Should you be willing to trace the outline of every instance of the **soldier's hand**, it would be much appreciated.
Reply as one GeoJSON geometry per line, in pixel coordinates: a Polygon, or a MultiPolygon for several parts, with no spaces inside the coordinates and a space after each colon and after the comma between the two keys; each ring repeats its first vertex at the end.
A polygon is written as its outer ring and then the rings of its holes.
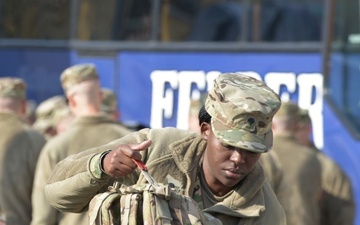
{"type": "Polygon", "coordinates": [[[104,169],[105,173],[113,177],[123,177],[128,175],[132,173],[137,166],[132,159],[141,160],[141,154],[138,152],[148,148],[152,144],[151,140],[147,140],[139,144],[121,145],[109,152],[104,158],[102,164],[102,168],[104,169]]]}

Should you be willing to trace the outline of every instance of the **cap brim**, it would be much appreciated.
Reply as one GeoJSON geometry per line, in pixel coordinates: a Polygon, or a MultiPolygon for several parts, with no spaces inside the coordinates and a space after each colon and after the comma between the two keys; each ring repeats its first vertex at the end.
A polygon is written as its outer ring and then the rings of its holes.
{"type": "Polygon", "coordinates": [[[271,149],[273,142],[273,135],[272,130],[264,134],[258,135],[260,134],[255,134],[239,129],[232,129],[218,121],[212,118],[211,122],[212,126],[212,130],[216,137],[224,143],[233,146],[250,151],[258,153],[263,153],[268,151],[271,149]]]}

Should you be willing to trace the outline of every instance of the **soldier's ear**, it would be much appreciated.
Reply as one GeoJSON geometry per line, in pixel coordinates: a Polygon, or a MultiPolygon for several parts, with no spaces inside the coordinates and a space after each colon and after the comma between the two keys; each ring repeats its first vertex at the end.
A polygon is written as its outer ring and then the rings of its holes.
{"type": "Polygon", "coordinates": [[[21,103],[20,110],[22,115],[26,115],[27,105],[28,104],[26,100],[22,100],[21,103]]]}
{"type": "Polygon", "coordinates": [[[76,101],[74,99],[74,95],[68,95],[67,97],[67,101],[68,105],[70,108],[74,108],[76,105],[76,101]]]}
{"type": "Polygon", "coordinates": [[[200,131],[202,136],[204,140],[207,140],[209,135],[211,131],[211,125],[208,123],[204,122],[202,123],[201,123],[200,127],[200,131]]]}

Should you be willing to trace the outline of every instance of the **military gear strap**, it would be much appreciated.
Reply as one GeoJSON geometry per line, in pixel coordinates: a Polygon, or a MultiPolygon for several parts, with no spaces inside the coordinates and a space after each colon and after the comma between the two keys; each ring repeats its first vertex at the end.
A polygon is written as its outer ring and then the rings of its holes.
{"type": "Polygon", "coordinates": [[[223,224],[219,220],[209,214],[202,212],[195,201],[191,197],[180,194],[179,190],[172,188],[168,185],[157,183],[147,172],[146,166],[142,165],[141,171],[147,174],[151,179],[152,183],[148,184],[136,184],[131,186],[121,185],[116,181],[113,185],[109,187],[109,191],[96,195],[90,202],[89,207],[90,225],[138,225],[142,224],[157,225],[190,224],[219,225],[223,224]]]}
{"type": "Polygon", "coordinates": [[[90,212],[90,216],[89,220],[91,225],[94,224],[111,225],[109,224],[104,223],[101,221],[111,221],[110,216],[108,213],[102,213],[102,211],[107,210],[108,210],[108,208],[106,202],[110,203],[114,201],[119,198],[120,198],[119,194],[115,192],[103,192],[98,198],[95,204],[92,208],[93,208],[92,212],[99,212],[91,214],[90,212]],[[105,215],[109,215],[107,218],[103,218],[103,216],[107,216],[105,215]],[[105,204],[105,209],[103,209],[103,207],[105,204]]]}

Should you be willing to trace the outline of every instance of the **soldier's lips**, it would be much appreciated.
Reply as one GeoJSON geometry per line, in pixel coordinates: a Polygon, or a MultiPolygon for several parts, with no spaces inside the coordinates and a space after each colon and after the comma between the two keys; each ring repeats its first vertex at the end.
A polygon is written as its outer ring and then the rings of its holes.
{"type": "Polygon", "coordinates": [[[242,175],[243,174],[241,170],[240,169],[230,168],[229,169],[225,169],[226,172],[230,175],[242,175]]]}

